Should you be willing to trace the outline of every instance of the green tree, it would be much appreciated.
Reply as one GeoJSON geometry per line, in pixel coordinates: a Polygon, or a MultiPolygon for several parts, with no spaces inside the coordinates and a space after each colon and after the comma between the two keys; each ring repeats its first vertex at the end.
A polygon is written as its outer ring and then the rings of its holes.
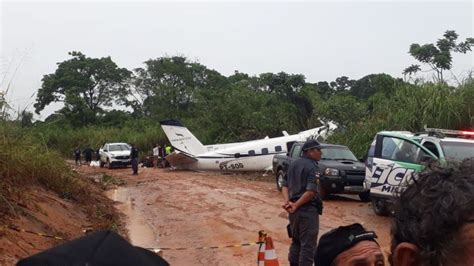
{"type": "Polygon", "coordinates": [[[365,115],[366,111],[366,107],[365,103],[352,96],[347,93],[340,93],[333,96],[324,102],[320,112],[321,118],[325,121],[332,121],[336,123],[340,128],[345,128],[350,124],[359,121],[365,115]]]}
{"type": "Polygon", "coordinates": [[[331,88],[336,92],[342,92],[348,90],[350,90],[353,85],[354,85],[355,81],[350,79],[346,76],[342,76],[337,78],[335,79],[337,80],[330,82],[330,84],[331,88]]]}
{"type": "Polygon", "coordinates": [[[380,74],[371,74],[364,77],[354,82],[354,83],[350,90],[350,94],[360,99],[367,99],[376,93],[381,92],[386,95],[390,95],[394,93],[395,89],[403,83],[401,79],[395,79],[387,74],[382,73],[380,74]]]}
{"type": "Polygon", "coordinates": [[[19,120],[22,127],[29,127],[33,125],[33,113],[29,112],[25,110],[23,110],[20,114],[19,120]]]}
{"type": "MultiPolygon", "coordinates": [[[[429,66],[431,71],[435,72],[434,78],[436,82],[444,82],[443,71],[452,69],[452,52],[456,52],[464,54],[471,50],[471,47],[474,46],[474,38],[468,38],[463,42],[456,43],[459,36],[454,30],[449,30],[444,33],[443,38],[439,39],[435,44],[430,43],[422,45],[415,43],[411,44],[409,51],[410,55],[420,62],[429,66]]],[[[420,66],[415,64],[404,69],[403,74],[406,75],[411,75],[421,70],[420,66]]]]}
{"type": "Polygon", "coordinates": [[[135,70],[136,76],[133,87],[135,91],[130,91],[122,97],[123,101],[129,106],[133,107],[135,111],[140,110],[146,115],[151,115],[155,117],[164,118],[178,117],[191,113],[189,112],[196,103],[196,93],[200,90],[219,90],[226,87],[228,83],[226,78],[216,71],[208,68],[196,62],[188,61],[185,57],[177,56],[171,57],[163,57],[155,59],[151,59],[145,62],[145,68],[139,68],[135,70]],[[133,99],[128,99],[129,95],[138,95],[142,102],[137,101],[138,96],[133,99]]]}
{"type": "Polygon", "coordinates": [[[119,93],[126,85],[125,81],[130,77],[130,71],[124,68],[120,68],[114,63],[110,57],[96,58],[90,58],[79,52],[69,52],[72,58],[59,63],[55,73],[45,75],[42,80],[42,85],[38,92],[35,106],[35,112],[39,114],[46,106],[53,102],[65,102],[66,108],[64,111],[69,114],[72,112],[86,108],[85,113],[93,116],[102,111],[104,107],[113,105],[113,101],[119,93]]]}

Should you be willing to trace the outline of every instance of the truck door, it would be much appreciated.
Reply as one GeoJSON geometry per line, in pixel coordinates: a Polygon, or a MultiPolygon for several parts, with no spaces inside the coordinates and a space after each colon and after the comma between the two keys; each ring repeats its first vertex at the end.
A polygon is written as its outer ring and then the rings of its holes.
{"type": "Polygon", "coordinates": [[[423,167],[421,162],[431,159],[437,159],[434,155],[424,147],[412,140],[401,137],[378,135],[377,137],[374,157],[372,165],[371,188],[371,194],[386,197],[392,197],[394,193],[398,193],[403,191],[410,180],[413,172],[420,171],[423,167]]]}

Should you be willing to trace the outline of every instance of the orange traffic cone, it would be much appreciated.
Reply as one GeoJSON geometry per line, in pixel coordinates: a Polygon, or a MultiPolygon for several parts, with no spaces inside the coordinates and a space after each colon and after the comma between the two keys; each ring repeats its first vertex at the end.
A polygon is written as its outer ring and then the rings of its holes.
{"type": "Polygon", "coordinates": [[[259,241],[262,242],[259,247],[258,260],[258,266],[279,266],[279,263],[277,258],[275,249],[271,237],[267,236],[265,232],[260,230],[259,235],[259,241]]]}

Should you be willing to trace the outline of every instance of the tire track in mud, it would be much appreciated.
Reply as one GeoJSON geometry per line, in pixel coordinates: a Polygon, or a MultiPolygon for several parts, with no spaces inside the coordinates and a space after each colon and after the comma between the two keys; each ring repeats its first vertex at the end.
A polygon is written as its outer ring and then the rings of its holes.
{"type": "MultiPolygon", "coordinates": [[[[104,169],[106,173],[126,180],[129,196],[134,199],[134,206],[150,229],[158,246],[165,247],[193,247],[226,245],[256,241],[258,230],[264,230],[272,236],[281,265],[287,265],[286,258],[290,241],[286,235],[287,213],[281,209],[281,194],[276,191],[272,176],[267,181],[248,178],[243,175],[224,175],[216,173],[177,171],[171,171],[160,169],[148,169],[140,171],[138,177],[130,175],[130,169],[104,169]]],[[[319,236],[335,227],[355,222],[361,223],[369,230],[375,230],[379,237],[379,242],[386,252],[389,247],[389,236],[390,218],[375,216],[368,203],[362,203],[352,197],[336,197],[324,202],[324,212],[320,219],[320,229],[319,236]]],[[[164,257],[173,265],[255,265],[258,248],[254,247],[176,251],[168,250],[164,252],[164,257]]]]}

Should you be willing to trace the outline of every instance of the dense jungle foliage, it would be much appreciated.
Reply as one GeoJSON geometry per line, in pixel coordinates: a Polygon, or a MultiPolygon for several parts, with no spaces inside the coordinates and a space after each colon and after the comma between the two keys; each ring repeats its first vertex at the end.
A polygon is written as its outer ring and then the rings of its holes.
{"type": "Polygon", "coordinates": [[[333,120],[338,126],[337,132],[327,141],[347,145],[360,157],[364,154],[375,133],[381,130],[401,130],[420,131],[423,126],[458,129],[474,127],[474,82],[471,76],[458,86],[449,86],[445,83],[408,83],[385,74],[372,74],[357,80],[342,77],[333,82],[308,83],[304,76],[284,73],[264,73],[254,77],[238,72],[231,76],[226,77],[195,62],[190,62],[180,56],[146,61],[147,68],[136,70],[137,75],[127,78],[128,84],[110,93],[109,108],[104,105],[88,106],[86,97],[66,95],[64,108],[42,121],[31,123],[28,118],[19,118],[19,124],[36,136],[50,148],[68,156],[76,145],[97,148],[104,142],[123,141],[137,144],[142,151],[149,151],[154,143],[164,143],[166,139],[159,125],[160,120],[173,118],[181,121],[205,144],[241,141],[281,135],[283,130],[293,133],[319,126],[323,123],[333,120]]]}
{"type": "Polygon", "coordinates": [[[110,57],[90,58],[80,52],[71,52],[69,59],[59,63],[55,72],[44,76],[36,97],[35,110],[38,114],[51,103],[62,102],[64,107],[42,121],[32,121],[33,115],[26,111],[21,112],[16,120],[7,117],[8,102],[0,96],[1,123],[15,124],[36,138],[48,148],[58,151],[64,156],[70,156],[74,146],[98,148],[103,142],[122,141],[137,144],[142,151],[149,152],[155,143],[164,143],[166,139],[159,125],[160,119],[178,119],[185,125],[205,144],[232,142],[279,136],[283,130],[293,133],[319,126],[331,120],[339,126],[328,141],[348,145],[360,158],[364,154],[375,133],[381,130],[401,130],[420,131],[424,126],[457,129],[474,128],[474,82],[471,74],[449,86],[443,74],[452,67],[452,53],[468,53],[474,44],[474,39],[468,38],[463,42],[457,42],[458,35],[453,31],[447,31],[435,44],[411,44],[409,53],[421,63],[429,66],[434,74],[432,81],[416,79],[413,75],[422,69],[420,65],[412,65],[403,71],[404,79],[396,78],[384,73],[369,74],[357,80],[342,76],[333,81],[309,82],[303,74],[275,73],[264,73],[253,76],[237,71],[232,75],[226,76],[199,63],[181,56],[161,57],[145,61],[142,67],[131,70],[118,67],[110,57]]]}

